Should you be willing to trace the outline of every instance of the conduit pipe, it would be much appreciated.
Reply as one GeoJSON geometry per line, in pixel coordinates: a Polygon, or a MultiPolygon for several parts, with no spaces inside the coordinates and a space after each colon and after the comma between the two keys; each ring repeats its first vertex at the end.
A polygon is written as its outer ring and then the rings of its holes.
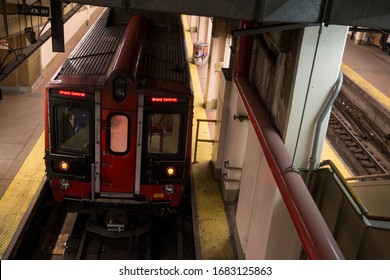
{"type": "Polygon", "coordinates": [[[310,159],[309,160],[309,167],[307,176],[306,181],[306,185],[310,190],[310,187],[314,166],[317,160],[317,155],[319,143],[320,138],[319,137],[321,133],[325,118],[329,113],[339,93],[343,83],[343,74],[341,70],[340,70],[337,81],[329,98],[316,122],[316,129],[314,137],[313,145],[310,159]]]}
{"type": "MultiPolygon", "coordinates": [[[[308,259],[344,259],[344,258],[330,231],[313,200],[304,182],[299,173],[290,171],[290,167],[292,160],[283,142],[276,129],[272,123],[269,115],[262,104],[258,95],[249,82],[249,70],[253,41],[253,36],[245,36],[239,38],[236,62],[234,73],[234,82],[239,92],[260,142],[271,171],[291,217],[301,241],[303,248],[307,255],[308,259]]],[[[245,28],[249,27],[248,22],[242,22],[240,27],[245,28]]]]}

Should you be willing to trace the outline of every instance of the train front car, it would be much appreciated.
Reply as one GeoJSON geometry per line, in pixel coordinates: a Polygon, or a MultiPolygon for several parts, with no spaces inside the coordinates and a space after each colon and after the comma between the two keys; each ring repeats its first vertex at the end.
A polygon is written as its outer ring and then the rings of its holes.
{"type": "MultiPolygon", "coordinates": [[[[180,205],[183,192],[189,182],[193,101],[188,65],[180,16],[176,15],[132,15],[126,25],[109,25],[110,16],[108,9],[86,35],[48,85],[46,91],[46,125],[45,158],[48,178],[55,200],[77,202],[80,211],[105,213],[109,216],[113,213],[122,215],[137,212],[137,209],[147,209],[149,214],[155,211],[164,211],[180,205]]],[[[108,230],[123,231],[127,227],[126,223],[108,223],[108,230]]],[[[109,217],[105,220],[113,220],[109,217]]]]}

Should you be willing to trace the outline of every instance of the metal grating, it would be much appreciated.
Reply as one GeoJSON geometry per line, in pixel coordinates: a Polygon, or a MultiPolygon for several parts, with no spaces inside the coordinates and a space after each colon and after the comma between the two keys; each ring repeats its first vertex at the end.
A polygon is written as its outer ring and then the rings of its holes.
{"type": "Polygon", "coordinates": [[[125,25],[120,25],[106,26],[108,12],[102,16],[72,52],[64,64],[62,69],[59,74],[102,74],[106,73],[112,59],[121,40],[122,34],[125,28],[125,25]]]}
{"type": "Polygon", "coordinates": [[[142,71],[141,78],[161,79],[186,84],[188,81],[186,66],[187,61],[186,60],[185,50],[183,46],[184,44],[184,37],[181,26],[180,16],[174,15],[167,15],[167,20],[165,25],[154,25],[150,27],[148,38],[143,55],[143,63],[144,63],[142,71]]]}

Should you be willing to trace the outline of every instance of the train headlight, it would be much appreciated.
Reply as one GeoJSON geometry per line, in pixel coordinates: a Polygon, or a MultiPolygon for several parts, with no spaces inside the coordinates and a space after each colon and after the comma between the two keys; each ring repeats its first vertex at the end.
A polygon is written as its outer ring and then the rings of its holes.
{"type": "Polygon", "coordinates": [[[164,192],[169,195],[173,194],[175,192],[175,188],[174,185],[170,184],[168,184],[164,186],[164,192]]]}
{"type": "Polygon", "coordinates": [[[124,78],[120,77],[119,77],[114,80],[113,89],[113,97],[116,101],[121,102],[124,100],[125,100],[127,94],[126,93],[126,81],[124,78]]]}
{"type": "Polygon", "coordinates": [[[68,170],[70,166],[68,162],[66,161],[61,161],[59,164],[59,168],[64,171],[67,171],[68,170]]]}
{"type": "Polygon", "coordinates": [[[169,176],[174,176],[176,172],[176,169],[173,167],[170,166],[166,168],[166,174],[169,176]]]}
{"type": "Polygon", "coordinates": [[[68,190],[70,188],[70,184],[69,180],[65,179],[62,179],[60,182],[60,188],[64,190],[68,190]]]}

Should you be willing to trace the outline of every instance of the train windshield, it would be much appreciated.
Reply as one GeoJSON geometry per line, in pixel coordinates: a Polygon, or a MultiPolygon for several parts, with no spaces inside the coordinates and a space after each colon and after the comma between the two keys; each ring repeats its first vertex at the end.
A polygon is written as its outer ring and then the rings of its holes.
{"type": "Polygon", "coordinates": [[[147,153],[156,154],[177,154],[179,151],[179,144],[181,121],[181,114],[165,114],[155,113],[148,116],[148,126],[147,149],[147,153]]]}
{"type": "Polygon", "coordinates": [[[84,108],[67,106],[63,105],[57,105],[55,108],[55,122],[56,140],[56,144],[58,149],[68,150],[85,153],[90,151],[90,147],[91,136],[90,129],[90,111],[84,108]]]}

